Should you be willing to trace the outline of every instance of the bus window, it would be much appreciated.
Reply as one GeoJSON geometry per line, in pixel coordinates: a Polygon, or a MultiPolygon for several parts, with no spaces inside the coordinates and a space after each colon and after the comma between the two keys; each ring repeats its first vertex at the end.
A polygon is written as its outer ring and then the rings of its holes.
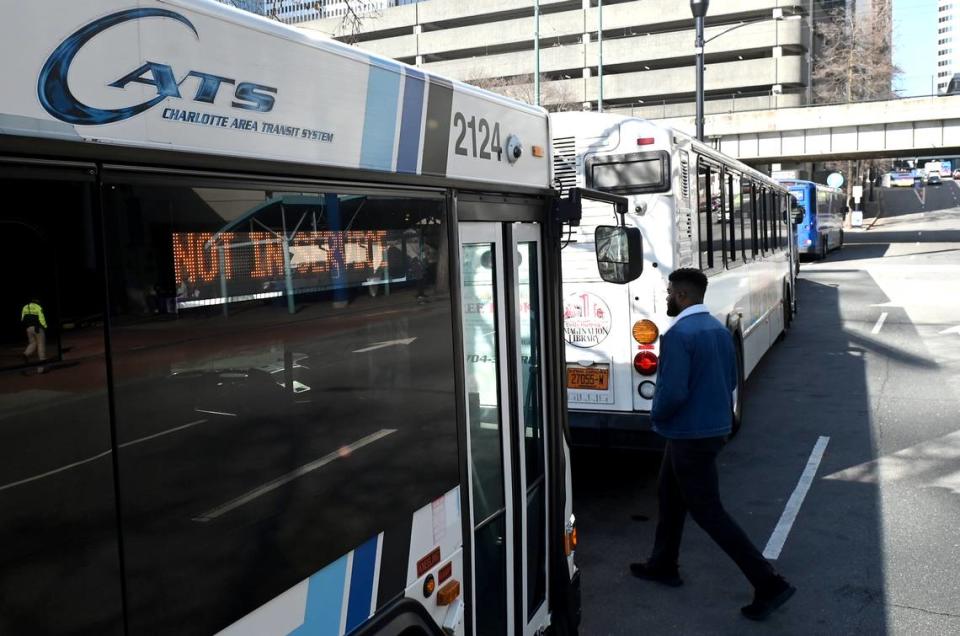
{"type": "Polygon", "coordinates": [[[613,156],[592,157],[587,160],[586,170],[588,177],[588,187],[620,194],[631,194],[647,192],[664,192],[669,190],[669,154],[663,151],[657,152],[637,153],[613,156]]]}
{"type": "MultiPolygon", "coordinates": [[[[213,183],[186,177],[173,181],[119,175],[106,179],[104,203],[116,428],[126,566],[130,632],[180,632],[185,624],[198,633],[210,633],[257,608],[355,548],[407,524],[428,493],[449,492],[459,484],[453,313],[445,269],[448,251],[443,198],[429,195],[388,195],[213,183]]],[[[406,575],[381,578],[379,593],[384,600],[404,592],[406,575]]]]}
{"type": "Polygon", "coordinates": [[[741,183],[741,194],[742,214],[741,218],[743,231],[742,234],[743,253],[745,259],[751,259],[755,258],[756,249],[755,244],[756,237],[755,230],[756,226],[752,193],[752,185],[750,179],[744,178],[741,183]]]}
{"type": "Polygon", "coordinates": [[[713,267],[712,230],[710,219],[710,171],[708,166],[701,161],[698,165],[697,182],[698,226],[700,265],[701,270],[708,270],[713,267]]]}
{"type": "Polygon", "coordinates": [[[769,236],[769,191],[765,188],[759,188],[760,196],[760,201],[761,221],[760,225],[761,247],[762,252],[765,254],[770,251],[769,236]]]}
{"type": "Polygon", "coordinates": [[[0,263],[6,273],[0,330],[0,402],[3,406],[0,447],[0,630],[3,634],[122,633],[120,571],[103,320],[103,279],[98,257],[97,222],[93,178],[83,172],[49,174],[37,169],[10,169],[0,166],[0,185],[5,196],[0,212],[0,263]],[[22,357],[29,342],[29,358],[22,357]],[[28,304],[32,313],[22,314],[28,304]]]}
{"type": "Polygon", "coordinates": [[[729,261],[734,264],[740,257],[740,247],[737,241],[738,237],[742,240],[742,232],[741,225],[742,221],[740,205],[740,179],[738,174],[728,172],[726,182],[726,196],[728,215],[727,250],[729,261]]]}
{"type": "Polygon", "coordinates": [[[710,192],[711,212],[710,217],[712,244],[711,248],[713,253],[712,266],[716,268],[722,268],[724,264],[725,250],[725,242],[724,219],[726,218],[725,199],[721,169],[716,166],[710,166],[710,192]]]}
{"type": "Polygon", "coordinates": [[[778,230],[779,226],[778,221],[779,215],[778,196],[772,191],[768,191],[768,199],[769,203],[768,210],[769,236],[770,250],[775,252],[779,247],[779,235],[778,230]]]}

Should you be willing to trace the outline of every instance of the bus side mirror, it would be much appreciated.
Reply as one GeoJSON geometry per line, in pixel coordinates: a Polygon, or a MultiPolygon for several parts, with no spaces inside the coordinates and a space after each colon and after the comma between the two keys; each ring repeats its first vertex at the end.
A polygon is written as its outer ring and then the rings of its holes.
{"type": "Polygon", "coordinates": [[[595,243],[597,262],[600,275],[604,281],[619,284],[626,284],[636,279],[641,275],[643,267],[643,253],[641,232],[638,228],[618,226],[597,226],[595,233],[595,243]]]}

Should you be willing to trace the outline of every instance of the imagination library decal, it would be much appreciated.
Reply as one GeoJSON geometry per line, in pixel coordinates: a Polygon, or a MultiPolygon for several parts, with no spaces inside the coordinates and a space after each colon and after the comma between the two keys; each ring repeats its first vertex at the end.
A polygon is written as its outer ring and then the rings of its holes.
{"type": "Polygon", "coordinates": [[[603,299],[591,293],[575,293],[566,297],[564,304],[564,333],[565,339],[569,344],[583,348],[593,347],[603,342],[610,332],[611,326],[611,317],[609,308],[603,299]]]}

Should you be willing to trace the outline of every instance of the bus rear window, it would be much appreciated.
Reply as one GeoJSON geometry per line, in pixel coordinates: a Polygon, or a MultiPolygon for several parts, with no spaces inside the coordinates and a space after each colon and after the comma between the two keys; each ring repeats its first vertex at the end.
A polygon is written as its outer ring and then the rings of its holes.
{"type": "Polygon", "coordinates": [[[623,194],[646,192],[660,192],[669,190],[669,164],[667,152],[650,152],[615,156],[593,157],[587,160],[588,187],[623,194]]]}

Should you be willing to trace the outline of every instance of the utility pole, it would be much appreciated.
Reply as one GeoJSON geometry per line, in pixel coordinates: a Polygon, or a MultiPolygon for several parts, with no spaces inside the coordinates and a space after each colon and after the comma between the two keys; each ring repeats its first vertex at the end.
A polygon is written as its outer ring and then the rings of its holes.
{"type": "Polygon", "coordinates": [[[603,37],[602,33],[603,29],[603,0],[598,0],[598,47],[599,51],[598,68],[598,80],[599,84],[598,101],[598,112],[603,112],[603,37]]]}
{"type": "Polygon", "coordinates": [[[535,30],[534,35],[535,67],[534,80],[535,98],[535,102],[538,107],[541,103],[540,76],[540,69],[539,20],[540,16],[539,5],[539,0],[534,0],[534,26],[535,30]]]}

